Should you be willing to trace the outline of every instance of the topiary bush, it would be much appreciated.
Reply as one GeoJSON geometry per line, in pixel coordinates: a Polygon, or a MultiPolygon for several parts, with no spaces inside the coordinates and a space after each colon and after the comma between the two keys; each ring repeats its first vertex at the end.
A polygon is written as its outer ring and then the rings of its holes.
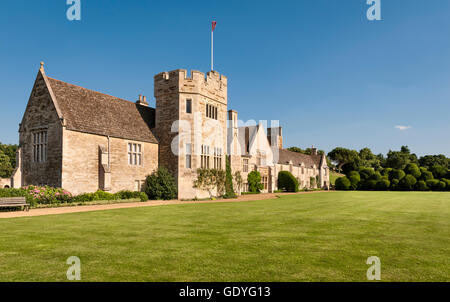
{"type": "Polygon", "coordinates": [[[391,182],[395,179],[400,180],[406,176],[406,174],[403,170],[397,169],[395,169],[391,171],[389,175],[389,179],[391,182]]]}
{"type": "Polygon", "coordinates": [[[417,179],[419,179],[421,175],[421,172],[417,164],[413,163],[408,163],[410,164],[407,164],[404,170],[405,173],[413,176],[417,179]]]}
{"type": "Polygon", "coordinates": [[[226,199],[233,198],[237,198],[237,196],[234,190],[233,183],[233,177],[231,168],[228,155],[227,157],[226,155],[226,172],[225,189],[225,193],[223,196],[223,198],[228,198],[226,199]]]}
{"type": "Polygon", "coordinates": [[[361,180],[362,181],[368,180],[375,172],[373,169],[369,168],[361,168],[359,172],[361,180]]]}
{"type": "Polygon", "coordinates": [[[411,191],[413,190],[415,185],[417,182],[416,178],[413,175],[409,174],[400,180],[400,181],[399,185],[401,189],[407,191],[411,191]]]}
{"type": "Polygon", "coordinates": [[[392,178],[391,183],[390,189],[394,191],[399,189],[399,180],[397,179],[393,179],[392,178]]]}
{"type": "Polygon", "coordinates": [[[450,191],[450,180],[448,179],[441,179],[441,181],[443,181],[446,185],[445,189],[446,191],[450,191]]]}
{"type": "Polygon", "coordinates": [[[426,183],[427,187],[432,190],[438,190],[439,186],[439,182],[441,182],[437,179],[429,179],[431,180],[427,180],[426,183]]]}
{"type": "Polygon", "coordinates": [[[375,189],[379,191],[385,191],[389,189],[390,185],[390,181],[386,179],[382,179],[376,182],[375,189]]]}
{"type": "Polygon", "coordinates": [[[425,183],[428,179],[429,180],[434,178],[432,172],[428,171],[422,171],[420,178],[421,181],[422,179],[425,183]]]}
{"type": "Polygon", "coordinates": [[[415,188],[415,190],[420,191],[428,191],[429,189],[424,180],[420,180],[416,183],[415,188]]]}
{"type": "Polygon", "coordinates": [[[172,175],[165,167],[161,167],[156,171],[151,174],[152,175],[147,176],[145,184],[145,192],[150,200],[168,200],[177,198],[177,188],[174,177],[172,175]]]}
{"type": "Polygon", "coordinates": [[[335,184],[336,189],[339,190],[350,190],[351,188],[351,183],[349,179],[345,176],[344,177],[340,177],[336,179],[335,184]]]}
{"type": "Polygon", "coordinates": [[[360,176],[359,172],[356,171],[352,171],[348,173],[347,178],[350,180],[351,184],[351,188],[354,190],[356,190],[358,187],[361,180],[361,176],[360,176]]]}
{"type": "Polygon", "coordinates": [[[248,174],[247,179],[249,192],[255,193],[259,192],[263,189],[263,185],[261,182],[261,174],[257,171],[252,171],[248,174]]]}
{"type": "Polygon", "coordinates": [[[445,178],[446,174],[447,174],[448,170],[442,166],[439,165],[435,165],[431,167],[430,170],[433,174],[434,178],[437,179],[445,178]]]}
{"type": "Polygon", "coordinates": [[[380,172],[376,171],[378,172],[374,172],[370,177],[370,180],[374,180],[378,181],[382,179],[382,174],[381,176],[380,172]]]}
{"type": "Polygon", "coordinates": [[[297,179],[288,171],[280,171],[278,174],[278,189],[280,189],[289,192],[298,192],[299,190],[299,184],[297,179]]]}

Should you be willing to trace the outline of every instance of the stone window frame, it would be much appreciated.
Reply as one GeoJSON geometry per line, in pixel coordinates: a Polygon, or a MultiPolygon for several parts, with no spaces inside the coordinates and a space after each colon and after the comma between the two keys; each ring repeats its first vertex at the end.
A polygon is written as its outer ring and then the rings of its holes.
{"type": "Polygon", "coordinates": [[[186,99],[186,104],[185,102],[186,108],[185,112],[188,114],[192,114],[192,99],[186,99]]]}
{"type": "Polygon", "coordinates": [[[32,133],[33,158],[33,162],[36,163],[42,163],[47,161],[48,143],[48,131],[46,130],[39,130],[32,133]]]}
{"type": "Polygon", "coordinates": [[[205,116],[212,119],[218,120],[218,107],[214,105],[207,103],[206,105],[206,109],[205,116]]]}
{"type": "Polygon", "coordinates": [[[185,147],[186,151],[185,158],[185,168],[190,169],[192,169],[192,144],[186,144],[185,147]]]}
{"type": "Polygon", "coordinates": [[[129,166],[138,167],[144,166],[143,165],[143,144],[135,142],[127,142],[127,161],[129,166]]]}
{"type": "Polygon", "coordinates": [[[214,150],[214,169],[222,170],[222,148],[215,147],[214,150]]]}
{"type": "Polygon", "coordinates": [[[248,158],[244,158],[243,161],[243,172],[245,173],[249,172],[249,160],[248,158]]]}
{"type": "Polygon", "coordinates": [[[209,169],[210,165],[209,163],[210,153],[210,147],[205,145],[202,145],[201,148],[201,168],[205,169],[209,169]]]}

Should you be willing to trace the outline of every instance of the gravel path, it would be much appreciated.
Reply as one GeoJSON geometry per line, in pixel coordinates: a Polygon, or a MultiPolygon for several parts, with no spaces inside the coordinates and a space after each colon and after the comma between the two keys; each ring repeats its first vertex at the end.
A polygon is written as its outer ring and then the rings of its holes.
{"type": "Polygon", "coordinates": [[[25,217],[49,215],[95,211],[117,209],[143,207],[166,205],[185,204],[221,203],[222,202],[241,202],[262,200],[278,198],[276,196],[286,195],[305,194],[309,194],[321,192],[328,192],[326,191],[312,191],[310,192],[288,193],[277,193],[255,194],[241,196],[236,199],[202,200],[204,201],[182,201],[178,200],[160,201],[136,202],[111,204],[97,205],[73,206],[50,208],[46,208],[32,209],[28,212],[22,211],[4,212],[0,212],[0,218],[6,218],[25,217]]]}

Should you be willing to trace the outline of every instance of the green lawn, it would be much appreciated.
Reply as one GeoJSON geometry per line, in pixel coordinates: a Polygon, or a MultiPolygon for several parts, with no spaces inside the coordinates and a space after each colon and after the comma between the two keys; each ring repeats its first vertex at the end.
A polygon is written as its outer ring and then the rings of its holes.
{"type": "Polygon", "coordinates": [[[381,281],[450,281],[450,193],[380,192],[331,192],[285,196],[279,199],[238,203],[191,204],[138,208],[0,220],[0,281],[66,281],[67,259],[70,255],[81,258],[82,281],[366,281],[366,258],[377,255],[381,260],[381,281]]]}

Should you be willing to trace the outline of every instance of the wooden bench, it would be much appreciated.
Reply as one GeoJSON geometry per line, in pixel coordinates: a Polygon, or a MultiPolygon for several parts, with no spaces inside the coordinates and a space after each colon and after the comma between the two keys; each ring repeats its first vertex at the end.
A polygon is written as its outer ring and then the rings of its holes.
{"type": "Polygon", "coordinates": [[[0,198],[0,207],[20,207],[24,210],[29,211],[29,206],[26,202],[26,198],[24,197],[9,197],[5,198],[0,198]]]}

